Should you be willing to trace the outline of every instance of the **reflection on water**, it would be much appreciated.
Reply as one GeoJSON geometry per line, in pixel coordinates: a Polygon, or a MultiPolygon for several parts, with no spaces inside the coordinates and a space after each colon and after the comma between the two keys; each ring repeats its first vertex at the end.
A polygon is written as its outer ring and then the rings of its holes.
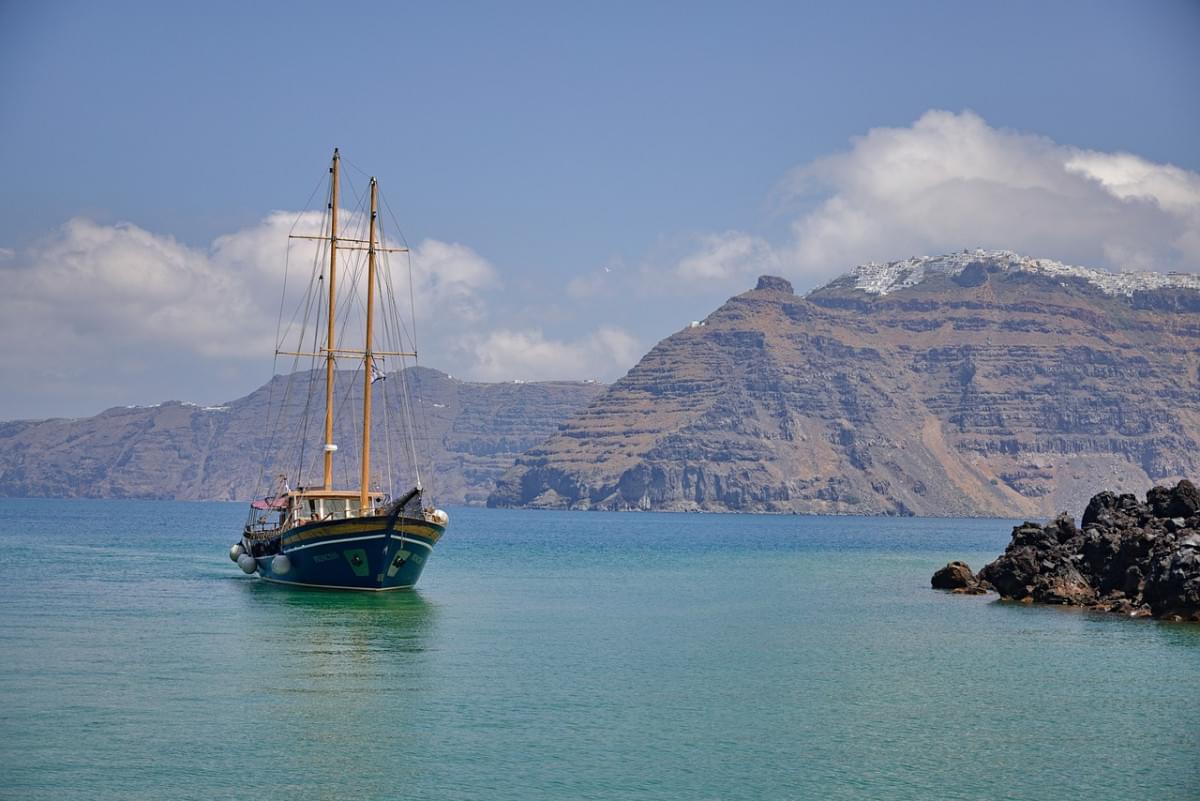
{"type": "Polygon", "coordinates": [[[356,751],[365,730],[379,729],[371,736],[386,739],[391,728],[411,726],[414,712],[427,706],[438,691],[439,681],[431,662],[437,635],[438,607],[416,591],[381,593],[356,593],[283,587],[251,579],[244,594],[248,617],[256,621],[254,660],[262,668],[254,695],[259,718],[302,738],[312,753],[303,762],[322,754],[356,751]],[[354,721],[349,727],[338,721],[354,721]]]}
{"type": "Polygon", "coordinates": [[[417,590],[380,593],[352,592],[284,587],[250,579],[246,583],[247,603],[255,605],[254,614],[265,623],[262,632],[265,641],[312,654],[335,653],[341,656],[364,656],[394,653],[416,654],[426,650],[435,634],[437,617],[437,605],[427,599],[417,590]]]}
{"type": "Polygon", "coordinates": [[[1012,627],[1013,632],[1026,639],[1062,643],[1064,636],[1098,640],[1108,648],[1137,647],[1150,637],[1172,646],[1190,648],[1200,648],[1200,626],[1193,623],[1169,623],[1114,614],[1080,607],[1033,604],[1001,600],[994,595],[974,599],[976,603],[985,603],[998,620],[1012,627]]]}
{"type": "Polygon", "coordinates": [[[1188,622],[1181,623],[1166,623],[1156,624],[1162,639],[1168,646],[1195,649],[1200,649],[1200,625],[1188,622]]]}

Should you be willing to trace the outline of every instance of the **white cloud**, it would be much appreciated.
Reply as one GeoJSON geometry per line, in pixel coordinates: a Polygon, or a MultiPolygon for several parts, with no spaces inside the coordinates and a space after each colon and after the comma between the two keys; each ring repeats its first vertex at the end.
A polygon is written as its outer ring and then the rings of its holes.
{"type": "Polygon", "coordinates": [[[500,283],[496,270],[490,263],[469,247],[459,244],[426,239],[414,249],[414,286],[417,314],[421,317],[437,316],[442,319],[449,318],[461,321],[480,321],[486,314],[486,305],[482,292],[499,287],[500,283]]]}
{"type": "MultiPolygon", "coordinates": [[[[6,339],[21,345],[0,351],[0,376],[9,390],[4,417],[94,411],[104,405],[179,397],[218,402],[248,391],[267,378],[275,340],[285,259],[289,259],[289,294],[299,296],[312,273],[327,269],[318,244],[294,239],[289,252],[288,233],[318,234],[321,226],[320,213],[273,212],[254,226],[217,238],[209,248],[196,248],[128,223],[108,225],[77,217],[25,251],[0,253],[5,292],[0,294],[0,319],[6,339]]],[[[461,332],[463,326],[487,316],[482,292],[499,284],[494,267],[467,246],[426,240],[413,250],[416,310],[433,335],[461,332]]],[[[356,271],[362,252],[346,250],[342,262],[343,281],[356,271]]],[[[406,263],[395,262],[397,287],[407,287],[406,263]]],[[[355,216],[345,217],[344,235],[354,236],[355,216]]],[[[407,289],[397,301],[403,314],[408,313],[407,289]]],[[[284,310],[290,316],[295,298],[284,310]]]]}
{"type": "Polygon", "coordinates": [[[540,329],[517,330],[501,329],[482,335],[462,337],[459,346],[469,365],[466,369],[466,377],[482,381],[604,378],[610,380],[624,373],[642,354],[643,348],[635,338],[622,329],[606,325],[575,341],[548,340],[540,329]]]}
{"type": "MultiPolygon", "coordinates": [[[[416,314],[422,319],[479,320],[486,314],[486,305],[480,292],[500,286],[496,270],[487,260],[465,245],[427,239],[412,248],[412,276],[416,314]]],[[[309,236],[325,235],[327,223],[320,213],[276,211],[270,214],[258,225],[214,240],[212,251],[213,260],[258,283],[277,298],[282,278],[281,272],[290,233],[309,236]]],[[[324,242],[309,240],[291,240],[289,270],[301,273],[303,278],[315,260],[317,270],[323,270],[328,258],[328,249],[324,242]]],[[[343,214],[340,220],[340,236],[363,239],[367,236],[365,216],[359,214],[343,214]]],[[[340,274],[344,276],[361,270],[365,259],[363,251],[343,247],[339,252],[340,274]]],[[[386,255],[398,286],[407,286],[409,261],[403,252],[386,255]]],[[[408,312],[408,299],[404,296],[401,308],[408,312]]],[[[403,244],[389,241],[382,244],[398,248],[403,244]]]]}
{"type": "Polygon", "coordinates": [[[1092,151],[1079,151],[1066,161],[1065,167],[1068,172],[1076,173],[1098,181],[1114,196],[1124,199],[1142,199],[1155,202],[1168,211],[1180,214],[1196,214],[1200,209],[1200,176],[1172,165],[1159,165],[1131,154],[1121,153],[1111,154],[1092,151]]]}
{"type": "Polygon", "coordinates": [[[782,183],[781,195],[795,203],[816,201],[793,219],[788,239],[769,247],[760,239],[734,231],[703,238],[695,252],[676,265],[675,274],[700,278],[746,277],[775,268],[779,273],[810,285],[838,274],[859,263],[936,254],[977,247],[1015,250],[1027,255],[1114,269],[1195,270],[1200,263],[1200,175],[1171,165],[1158,164],[1133,155],[1082,150],[1035,135],[991,127],[976,114],[929,111],[908,128],[877,128],[854,140],[848,151],[816,160],[793,171],[782,183]]]}
{"type": "Polygon", "coordinates": [[[763,239],[735,231],[730,231],[719,234],[704,235],[697,251],[680,261],[675,270],[677,277],[689,281],[725,281],[736,278],[740,279],[750,275],[777,271],[780,267],[778,257],[769,244],[763,239]]]}
{"type": "Polygon", "coordinates": [[[6,267],[8,290],[0,301],[5,321],[35,345],[0,358],[68,361],[72,352],[117,352],[141,343],[209,356],[238,357],[255,344],[270,347],[270,328],[264,324],[261,304],[244,276],[211,259],[209,254],[130,224],[102,225],[86,219],[71,219],[52,236],[10,260],[6,267]]]}

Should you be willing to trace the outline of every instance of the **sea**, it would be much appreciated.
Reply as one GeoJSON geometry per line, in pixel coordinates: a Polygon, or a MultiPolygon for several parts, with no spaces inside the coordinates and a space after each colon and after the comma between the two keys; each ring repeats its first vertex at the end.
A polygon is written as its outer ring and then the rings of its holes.
{"type": "Polygon", "coordinates": [[[285,588],[245,576],[227,557],[247,511],[241,504],[5,499],[0,506],[0,799],[78,799],[402,799],[516,801],[589,799],[744,800],[798,799],[1179,800],[1200,798],[1200,628],[933,592],[929,575],[952,558],[978,568],[1004,550],[1014,520],[559,512],[450,508],[450,526],[415,591],[375,595],[285,588]]]}

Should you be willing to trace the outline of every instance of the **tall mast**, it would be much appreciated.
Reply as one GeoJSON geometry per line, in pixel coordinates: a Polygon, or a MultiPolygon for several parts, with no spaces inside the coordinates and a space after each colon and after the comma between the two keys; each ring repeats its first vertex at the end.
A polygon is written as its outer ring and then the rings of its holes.
{"type": "Polygon", "coordinates": [[[328,279],[329,296],[328,309],[328,324],[326,348],[326,393],[324,461],[323,486],[325,490],[331,490],[333,486],[333,472],[332,465],[333,453],[336,448],[333,442],[333,402],[335,361],[334,348],[336,293],[336,271],[339,173],[340,155],[336,147],[331,164],[330,239],[330,261],[328,279]]]}
{"type": "Polygon", "coordinates": [[[360,496],[360,513],[365,514],[367,509],[369,486],[371,422],[373,367],[372,336],[376,257],[377,182],[373,176],[370,181],[370,208],[366,307],[366,336],[364,354],[363,421],[360,496]]]}

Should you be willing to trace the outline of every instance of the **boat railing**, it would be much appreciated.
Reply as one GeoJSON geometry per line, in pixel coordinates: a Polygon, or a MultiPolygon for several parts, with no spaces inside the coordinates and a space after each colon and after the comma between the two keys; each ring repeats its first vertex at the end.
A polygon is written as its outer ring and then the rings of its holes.
{"type": "Polygon", "coordinates": [[[287,518],[276,511],[263,511],[252,508],[244,527],[244,532],[247,537],[254,539],[267,539],[278,534],[285,526],[287,518]]]}
{"type": "Polygon", "coordinates": [[[269,539],[279,534],[281,527],[276,524],[252,522],[245,525],[244,532],[249,539],[269,539]]]}

